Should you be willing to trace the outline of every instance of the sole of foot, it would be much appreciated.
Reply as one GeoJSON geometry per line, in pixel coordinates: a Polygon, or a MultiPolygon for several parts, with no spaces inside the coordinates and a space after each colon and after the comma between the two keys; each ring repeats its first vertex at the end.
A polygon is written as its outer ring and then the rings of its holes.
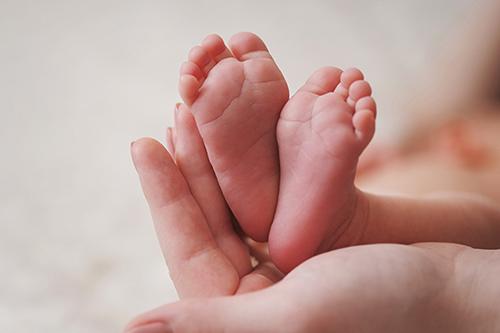
{"type": "Polygon", "coordinates": [[[353,222],[357,207],[358,191],[354,185],[354,180],[358,158],[373,137],[375,128],[376,105],[371,95],[371,88],[358,69],[341,70],[333,67],[325,67],[315,72],[285,106],[278,123],[277,132],[281,170],[280,191],[276,212],[269,238],[270,253],[273,260],[282,271],[288,272],[300,263],[318,253],[329,250],[342,242],[342,238],[353,222]]]}
{"type": "Polygon", "coordinates": [[[279,182],[279,166],[276,133],[276,127],[281,110],[289,97],[288,88],[284,78],[263,41],[255,34],[243,32],[234,35],[226,46],[222,38],[216,35],[210,35],[199,45],[191,49],[188,56],[188,61],[183,64],[180,71],[179,93],[192,112],[206,148],[208,156],[227,202],[233,213],[244,231],[255,240],[266,241],[276,206],[279,182]]]}

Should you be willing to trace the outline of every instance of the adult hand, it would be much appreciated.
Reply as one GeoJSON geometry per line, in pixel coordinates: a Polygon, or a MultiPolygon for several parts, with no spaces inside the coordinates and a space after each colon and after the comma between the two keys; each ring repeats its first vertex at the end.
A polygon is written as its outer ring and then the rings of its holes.
{"type": "Polygon", "coordinates": [[[178,105],[176,115],[175,146],[171,137],[169,139],[170,155],[161,144],[151,139],[142,139],[132,144],[132,155],[155,225],[162,250],[166,260],[172,280],[181,298],[229,295],[263,288],[270,285],[282,277],[281,273],[262,256],[260,251],[253,252],[262,261],[254,268],[251,264],[250,249],[239,236],[233,227],[231,214],[226,204],[209,161],[202,141],[191,113],[184,105],[178,105]],[[175,163],[170,156],[175,156],[175,163]]]}
{"type": "Polygon", "coordinates": [[[160,143],[149,139],[138,140],[132,147],[132,154],[146,196],[173,281],[183,300],[159,308],[138,317],[127,326],[126,332],[133,333],[188,332],[470,332],[493,332],[500,327],[495,318],[500,291],[496,281],[500,268],[492,259],[500,260],[497,252],[474,250],[460,245],[432,243],[409,246],[385,244],[351,247],[326,253],[310,259],[299,266],[282,279],[271,265],[263,264],[253,270],[245,245],[232,229],[230,214],[226,207],[214,176],[195,131],[187,130],[193,123],[188,112],[181,112],[177,118],[175,149],[177,166],[160,143]]]}

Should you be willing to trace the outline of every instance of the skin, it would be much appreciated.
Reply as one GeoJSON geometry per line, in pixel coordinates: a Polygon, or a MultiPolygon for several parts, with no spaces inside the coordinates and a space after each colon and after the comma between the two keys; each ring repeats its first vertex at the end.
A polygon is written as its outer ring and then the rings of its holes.
{"type": "Polygon", "coordinates": [[[376,107],[374,99],[370,95],[372,90],[360,71],[354,68],[343,71],[334,67],[325,67],[316,71],[288,102],[282,111],[277,129],[280,160],[280,191],[275,215],[269,236],[270,252],[273,261],[283,271],[288,272],[301,262],[330,248],[337,238],[341,236],[349,225],[356,208],[356,191],[354,180],[358,157],[374,135],[376,107]]]}
{"type": "MultiPolygon", "coordinates": [[[[218,35],[210,35],[200,45],[193,48],[181,69],[179,91],[194,117],[197,126],[191,126],[191,132],[199,132],[207,151],[209,161],[222,191],[218,190],[216,195],[224,197],[246,235],[257,241],[269,240],[269,250],[273,263],[283,272],[289,272],[302,262],[317,254],[352,245],[386,242],[408,244],[425,241],[443,241],[460,243],[474,247],[491,248],[500,247],[500,209],[489,197],[462,193],[433,194],[429,196],[404,197],[400,196],[387,197],[360,191],[354,183],[359,156],[374,135],[376,106],[371,94],[371,88],[358,69],[341,70],[333,67],[322,68],[315,72],[290,100],[283,106],[288,96],[288,89],[282,75],[261,39],[252,33],[238,33],[229,40],[229,49],[218,35]]],[[[205,207],[210,213],[209,226],[216,221],[222,209],[205,207]]],[[[236,241],[226,237],[231,219],[225,218],[226,231],[223,238],[215,237],[219,241],[228,240],[223,248],[236,241]]],[[[192,187],[203,193],[205,184],[192,187]]],[[[239,268],[239,276],[249,270],[239,268]]],[[[239,252],[228,251],[233,257],[239,252]]],[[[210,186],[216,188],[215,180],[210,186]]]]}
{"type": "MultiPolygon", "coordinates": [[[[210,165],[199,133],[195,130],[196,126],[193,117],[184,105],[178,105],[176,118],[175,151],[175,164],[162,146],[151,140],[145,140],[145,145],[134,143],[132,151],[138,145],[146,158],[133,156],[153,218],[160,242],[170,273],[180,297],[230,295],[257,287],[261,288],[274,282],[280,274],[264,264],[253,269],[248,248],[233,229],[232,218],[224,200],[214,173],[210,165]],[[203,275],[204,284],[190,283],[197,280],[203,275]]],[[[170,147],[175,146],[172,141],[170,147]]]]}
{"type": "MultiPolygon", "coordinates": [[[[225,285],[229,281],[233,281],[239,260],[246,262],[240,266],[245,267],[247,258],[243,255],[235,261],[214,259],[229,256],[217,244],[212,230],[203,214],[194,213],[208,206],[219,205],[220,197],[206,196],[202,198],[187,184],[194,184],[194,179],[186,179],[162,145],[151,139],[140,139],[132,145],[132,156],[153,216],[170,271],[183,273],[171,275],[176,286],[181,292],[182,301],[164,306],[139,316],[128,325],[125,331],[137,333],[183,332],[383,332],[492,332],[500,329],[496,311],[500,305],[500,287],[496,281],[500,270],[500,251],[477,250],[461,245],[438,243],[427,243],[411,245],[382,244],[351,247],[326,253],[305,261],[281,280],[270,265],[266,271],[254,270],[240,277],[237,287],[229,292],[225,285]],[[241,293],[250,280],[254,280],[250,293],[241,293]],[[207,299],[206,289],[212,286],[209,296],[221,295],[207,299]]],[[[177,145],[171,143],[170,148],[176,147],[175,154],[177,158],[177,145]]],[[[177,133],[176,142],[180,140],[177,133]]]]}
{"type": "MultiPolygon", "coordinates": [[[[193,127],[185,132],[182,127],[189,128],[189,113],[180,111],[177,117],[178,129],[169,131],[169,150],[174,157],[177,167],[159,143],[146,139],[136,142],[132,148],[132,155],[156,224],[161,244],[174,282],[183,301],[163,307],[140,316],[127,327],[127,332],[215,332],[226,331],[249,332],[279,331],[290,332],[421,332],[490,332],[500,329],[496,316],[499,290],[496,281],[499,272],[500,252],[477,250],[461,245],[438,243],[427,243],[408,245],[383,244],[351,247],[329,252],[305,261],[283,278],[261,250],[240,240],[232,227],[232,219],[225,205],[216,179],[193,127]],[[251,267],[249,252],[259,259],[259,266],[251,267]]],[[[441,236],[444,241],[454,239],[478,246],[495,247],[498,242],[498,209],[488,198],[461,194],[447,194],[416,198],[384,197],[366,194],[356,189],[351,195],[355,200],[346,229],[323,250],[372,241],[409,242],[441,236]]],[[[277,260],[279,266],[286,272],[305,259],[301,257],[298,262],[287,266],[277,260]]],[[[301,244],[294,239],[290,244],[301,244]]]]}
{"type": "MultiPolygon", "coordinates": [[[[465,192],[456,191],[442,192],[435,191],[413,196],[396,195],[386,196],[359,190],[354,183],[358,159],[374,134],[376,110],[370,87],[359,70],[350,69],[343,72],[337,68],[326,67],[315,72],[308,81],[289,101],[282,112],[277,129],[281,168],[280,193],[276,212],[269,236],[269,249],[273,261],[282,272],[289,272],[302,262],[317,254],[340,248],[354,245],[380,243],[397,243],[408,244],[433,241],[459,243],[474,247],[491,249],[500,248],[500,208],[495,199],[479,191],[465,192]]],[[[468,153],[478,157],[478,153],[464,143],[454,144],[450,147],[465,147],[468,153]]]]}
{"type": "Polygon", "coordinates": [[[227,202],[243,230],[255,240],[266,241],[272,221],[278,196],[279,178],[279,166],[276,133],[276,126],[281,110],[289,98],[288,88],[285,80],[263,41],[252,33],[242,32],[231,37],[227,47],[219,35],[209,35],[189,52],[188,61],[183,64],[180,71],[179,92],[184,101],[190,108],[207,149],[207,153],[227,202]],[[259,207],[258,211],[252,207],[259,207]]]}
{"type": "Polygon", "coordinates": [[[192,48],[180,71],[179,93],[194,116],[200,134],[207,149],[207,154],[225,198],[243,231],[254,240],[263,241],[270,239],[272,259],[282,271],[289,271],[299,263],[321,251],[342,233],[349,222],[355,201],[354,173],[359,155],[373,136],[376,109],[369,84],[363,80],[363,74],[358,69],[349,69],[344,72],[334,66],[317,70],[300,90],[288,102],[288,89],[284,78],[260,37],[250,33],[238,33],[230,39],[227,47],[218,35],[208,35],[200,45],[192,48]],[[304,188],[315,189],[305,194],[304,188]],[[311,164],[320,162],[318,166],[311,168],[311,164]],[[278,180],[280,192],[278,197],[278,180]]]}

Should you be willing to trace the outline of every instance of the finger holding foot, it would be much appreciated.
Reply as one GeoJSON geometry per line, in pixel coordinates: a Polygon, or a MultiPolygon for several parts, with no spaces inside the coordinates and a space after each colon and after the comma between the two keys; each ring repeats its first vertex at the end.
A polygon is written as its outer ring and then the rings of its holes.
{"type": "Polygon", "coordinates": [[[234,293],[239,283],[239,276],[234,267],[218,246],[213,237],[204,215],[191,193],[187,183],[168,153],[161,144],[152,139],[145,138],[136,141],[132,146],[131,151],[134,163],[139,176],[144,193],[148,202],[162,250],[169,268],[169,272],[180,297],[204,296],[230,294],[234,293]]]}
{"type": "Polygon", "coordinates": [[[188,183],[191,192],[203,213],[214,238],[220,248],[226,255],[237,270],[239,274],[240,278],[249,273],[251,269],[250,259],[247,248],[235,232],[232,225],[231,215],[225,201],[212,168],[208,159],[202,139],[199,134],[195,121],[188,107],[182,104],[178,104],[176,114],[176,123],[177,137],[175,158],[179,169],[188,183]]]}

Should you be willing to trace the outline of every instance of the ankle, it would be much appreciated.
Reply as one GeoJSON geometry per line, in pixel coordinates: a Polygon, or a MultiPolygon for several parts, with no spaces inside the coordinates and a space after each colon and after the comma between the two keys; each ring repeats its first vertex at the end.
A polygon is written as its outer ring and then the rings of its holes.
{"type": "Polygon", "coordinates": [[[369,195],[362,191],[354,187],[351,212],[346,221],[346,226],[344,230],[333,243],[332,249],[340,248],[357,245],[365,244],[364,240],[365,236],[365,231],[367,227],[369,219],[370,205],[369,195]]]}

